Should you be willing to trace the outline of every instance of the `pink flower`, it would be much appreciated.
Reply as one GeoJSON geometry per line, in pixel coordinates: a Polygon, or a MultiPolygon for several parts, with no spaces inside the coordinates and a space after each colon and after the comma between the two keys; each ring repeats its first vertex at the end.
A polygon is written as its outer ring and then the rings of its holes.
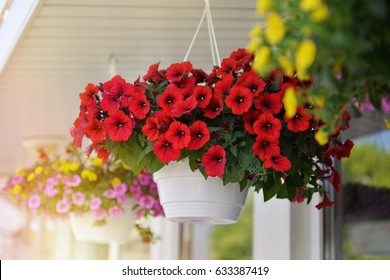
{"type": "Polygon", "coordinates": [[[80,185],[81,181],[81,180],[80,176],[76,175],[75,175],[71,177],[69,176],[65,176],[62,181],[63,181],[63,183],[67,186],[72,187],[76,187],[80,185]]]}
{"type": "Polygon", "coordinates": [[[105,219],[106,215],[107,215],[106,210],[105,210],[102,208],[98,208],[94,213],[94,218],[96,221],[100,221],[105,219]]]}
{"type": "Polygon", "coordinates": [[[90,206],[90,210],[94,211],[95,210],[96,210],[101,206],[102,202],[102,200],[100,198],[96,197],[95,197],[91,199],[90,206]]]}
{"type": "Polygon", "coordinates": [[[103,195],[108,198],[115,198],[116,196],[116,192],[112,189],[107,189],[107,190],[103,192],[103,195]]]}
{"type": "Polygon", "coordinates": [[[120,196],[125,194],[127,190],[127,188],[125,184],[123,183],[119,184],[118,184],[114,186],[114,190],[116,194],[116,196],[120,196]]]}
{"type": "Polygon", "coordinates": [[[70,209],[70,205],[67,199],[65,198],[57,202],[56,207],[56,211],[59,213],[64,214],[68,213],[70,209]]]}
{"type": "Polygon", "coordinates": [[[36,209],[40,206],[41,202],[41,198],[37,195],[32,195],[28,200],[28,207],[31,209],[36,209]]]}
{"type": "Polygon", "coordinates": [[[141,185],[148,185],[152,178],[152,176],[151,175],[143,174],[142,173],[138,175],[138,180],[141,185]]]}
{"type": "Polygon", "coordinates": [[[84,194],[80,192],[77,192],[72,195],[72,201],[75,205],[79,205],[79,206],[83,204],[85,200],[85,196],[84,194]]]}
{"type": "Polygon", "coordinates": [[[123,209],[119,207],[116,205],[114,206],[109,209],[109,213],[112,218],[117,218],[122,216],[123,214],[123,209]]]}
{"type": "Polygon", "coordinates": [[[133,186],[132,184],[129,188],[130,192],[134,194],[134,195],[142,193],[142,191],[141,187],[136,179],[135,181],[134,179],[133,186]]]}
{"type": "Polygon", "coordinates": [[[58,192],[58,190],[54,188],[54,187],[50,185],[46,185],[45,191],[44,192],[47,197],[54,197],[58,192]]]}
{"type": "Polygon", "coordinates": [[[137,210],[135,213],[136,218],[139,219],[144,217],[144,212],[141,210],[137,210]]]}
{"type": "Polygon", "coordinates": [[[151,197],[153,196],[145,195],[147,196],[141,196],[138,201],[139,205],[144,208],[147,209],[152,209],[155,204],[155,198],[151,197]]]}
{"type": "Polygon", "coordinates": [[[24,177],[19,175],[17,175],[13,177],[11,182],[13,186],[14,185],[19,184],[24,180],[24,177]]]}
{"type": "Polygon", "coordinates": [[[128,199],[126,195],[120,195],[116,197],[118,203],[122,205],[127,205],[128,203],[128,199]]]}

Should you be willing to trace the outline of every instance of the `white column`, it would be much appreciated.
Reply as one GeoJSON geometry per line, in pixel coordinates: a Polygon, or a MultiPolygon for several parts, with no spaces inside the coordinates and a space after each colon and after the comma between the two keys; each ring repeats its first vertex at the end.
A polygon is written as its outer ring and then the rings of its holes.
{"type": "Polygon", "coordinates": [[[291,247],[291,259],[310,260],[317,260],[322,259],[322,242],[323,238],[322,229],[322,212],[315,208],[315,205],[319,203],[318,197],[313,197],[311,204],[308,205],[304,202],[300,204],[296,203],[291,203],[291,236],[292,240],[291,247]]]}
{"type": "Polygon", "coordinates": [[[190,254],[191,259],[196,260],[205,260],[209,259],[209,234],[213,226],[209,225],[197,224],[192,224],[191,227],[191,240],[190,238],[191,246],[191,256],[190,254]]]}
{"type": "Polygon", "coordinates": [[[290,201],[274,198],[264,203],[262,192],[255,195],[254,208],[254,221],[253,228],[254,226],[253,245],[253,259],[261,259],[284,260],[291,259],[291,221],[290,217],[291,213],[290,206],[290,201]]]}
{"type": "Polygon", "coordinates": [[[160,239],[154,243],[150,247],[150,260],[177,260],[181,258],[181,246],[182,242],[181,223],[171,222],[164,218],[154,218],[151,224],[151,229],[160,239]]]}

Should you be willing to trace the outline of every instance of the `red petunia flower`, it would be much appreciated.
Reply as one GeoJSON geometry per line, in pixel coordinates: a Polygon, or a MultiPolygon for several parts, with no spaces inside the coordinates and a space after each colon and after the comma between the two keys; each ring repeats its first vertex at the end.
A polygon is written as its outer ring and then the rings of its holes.
{"type": "Polygon", "coordinates": [[[86,122],[84,117],[80,117],[80,116],[74,121],[73,126],[70,130],[70,133],[73,139],[73,145],[76,147],[81,148],[82,144],[82,141],[85,135],[85,129],[88,124],[88,122],[86,122]]]}
{"type": "Polygon", "coordinates": [[[330,200],[325,192],[324,195],[322,202],[321,202],[315,206],[318,210],[322,209],[324,207],[332,207],[335,203],[334,201],[330,201],[330,200]]]}
{"type": "Polygon", "coordinates": [[[255,132],[253,128],[254,123],[257,121],[261,113],[260,111],[248,111],[244,116],[244,127],[248,133],[253,134],[255,134],[255,132]]]}
{"type": "Polygon", "coordinates": [[[266,134],[261,134],[256,137],[256,140],[252,147],[252,150],[254,154],[255,154],[263,161],[267,160],[268,158],[272,156],[276,156],[280,155],[279,139],[266,134]]]}
{"type": "Polygon", "coordinates": [[[150,117],[146,119],[146,123],[145,124],[142,128],[142,133],[143,133],[147,136],[147,140],[150,141],[154,141],[158,139],[160,126],[158,119],[154,117],[150,117]]]}
{"type": "Polygon", "coordinates": [[[170,112],[174,109],[174,104],[183,99],[183,97],[180,91],[177,91],[166,89],[162,94],[157,100],[156,102],[164,111],[169,113],[170,112]]]}
{"type": "Polygon", "coordinates": [[[129,100],[128,104],[128,108],[130,111],[134,116],[136,118],[140,120],[144,119],[147,113],[149,112],[150,108],[150,104],[146,97],[144,89],[138,88],[142,90],[139,90],[134,92],[129,100]]]}
{"type": "Polygon", "coordinates": [[[291,167],[291,163],[289,159],[288,158],[281,155],[273,155],[269,157],[268,157],[263,166],[266,168],[272,168],[277,171],[284,172],[288,171],[291,167]]]}
{"type": "Polygon", "coordinates": [[[203,110],[205,118],[206,117],[212,119],[216,118],[222,111],[223,109],[223,102],[221,94],[213,94],[208,105],[203,110]]]}
{"type": "Polygon", "coordinates": [[[96,119],[93,119],[91,123],[85,128],[86,134],[91,140],[93,143],[97,143],[105,141],[107,131],[106,130],[103,123],[96,119]]]}
{"type": "Polygon", "coordinates": [[[210,133],[207,126],[205,122],[199,121],[195,121],[190,128],[191,140],[188,145],[188,149],[191,150],[197,150],[201,148],[209,141],[210,137],[210,133]]]}
{"type": "Polygon", "coordinates": [[[287,128],[292,131],[294,132],[303,131],[307,130],[310,126],[310,121],[312,118],[311,116],[305,113],[305,110],[303,106],[298,106],[297,111],[295,116],[291,118],[287,118],[284,114],[284,118],[287,124],[287,128]]]}
{"type": "Polygon", "coordinates": [[[259,78],[257,74],[252,70],[253,71],[247,72],[248,73],[247,75],[243,74],[240,77],[240,78],[245,75],[245,80],[242,82],[241,83],[237,82],[237,84],[241,86],[249,89],[255,97],[259,95],[260,92],[262,92],[267,84],[263,80],[259,78]]]}
{"type": "Polygon", "coordinates": [[[323,158],[325,155],[335,157],[339,160],[344,157],[348,157],[350,156],[350,152],[354,145],[354,144],[351,140],[347,139],[343,144],[339,139],[335,138],[331,138],[329,142],[327,150],[323,153],[323,158]]]}
{"type": "Polygon", "coordinates": [[[175,149],[173,148],[173,144],[167,140],[164,134],[161,134],[158,138],[158,140],[154,143],[153,147],[153,151],[160,161],[164,163],[169,163],[170,161],[174,161],[178,159],[179,158],[181,153],[180,150],[175,149]]]}
{"type": "Polygon", "coordinates": [[[332,173],[330,176],[325,178],[325,180],[329,181],[330,183],[333,187],[336,192],[339,192],[339,186],[341,182],[341,178],[339,172],[332,166],[331,165],[330,169],[332,173]]]}
{"type": "Polygon", "coordinates": [[[148,70],[147,74],[143,76],[143,80],[146,81],[153,81],[158,83],[162,82],[165,78],[162,72],[158,70],[158,69],[160,62],[157,63],[152,65],[151,65],[148,70]]]}
{"type": "Polygon", "coordinates": [[[218,176],[218,177],[222,178],[224,171],[226,163],[226,152],[223,147],[219,145],[215,145],[210,148],[207,152],[203,154],[202,159],[202,163],[205,167],[205,171],[207,175],[214,177],[218,176]]]}
{"type": "Polygon", "coordinates": [[[187,75],[192,71],[192,64],[189,62],[183,62],[181,63],[177,63],[173,64],[167,68],[166,77],[166,79],[172,82],[179,81],[180,81],[187,75]]]}
{"type": "Polygon", "coordinates": [[[219,76],[226,77],[224,76],[231,75],[235,71],[236,67],[236,60],[231,58],[224,58],[221,63],[221,67],[217,70],[216,74],[219,76]]]}
{"type": "Polygon", "coordinates": [[[175,121],[170,124],[170,125],[165,135],[166,140],[172,143],[174,149],[180,150],[188,146],[188,144],[191,140],[191,134],[190,130],[186,124],[180,123],[179,121],[175,121]]]}
{"type": "Polygon", "coordinates": [[[206,81],[208,77],[208,75],[201,69],[194,69],[193,68],[192,73],[195,78],[196,82],[194,83],[199,84],[206,82],[206,81]]]}
{"type": "Polygon", "coordinates": [[[261,115],[257,121],[253,124],[253,129],[256,134],[264,134],[269,135],[276,138],[279,138],[282,125],[281,121],[277,118],[275,118],[272,114],[266,113],[261,115]]]}
{"type": "Polygon", "coordinates": [[[195,77],[191,76],[190,76],[179,81],[170,83],[167,88],[167,90],[171,90],[181,92],[183,98],[191,95],[193,90],[195,86],[195,77]]]}
{"type": "Polygon", "coordinates": [[[230,93],[226,98],[225,103],[226,101],[226,106],[230,108],[232,110],[233,114],[240,115],[241,115],[248,111],[249,109],[252,105],[252,94],[249,89],[242,87],[238,86],[234,86],[230,91],[229,93],[230,93]]]}
{"type": "Polygon", "coordinates": [[[254,56],[254,54],[253,53],[249,53],[246,49],[242,48],[232,52],[230,56],[230,58],[235,59],[237,62],[236,72],[242,69],[246,70],[251,68],[250,63],[252,60],[254,56]]]}
{"type": "Polygon", "coordinates": [[[126,82],[121,76],[117,75],[110,80],[103,84],[102,87],[104,91],[102,95],[102,100],[100,104],[101,108],[105,111],[110,112],[114,110],[118,110],[120,106],[127,107],[128,105],[128,99],[134,91],[134,86],[131,84],[126,82]]]}
{"type": "Polygon", "coordinates": [[[84,92],[79,94],[80,99],[82,104],[86,105],[84,106],[89,106],[94,103],[96,103],[96,97],[99,91],[99,89],[96,85],[89,83],[86,87],[84,92]]]}
{"type": "Polygon", "coordinates": [[[196,108],[197,104],[197,102],[195,98],[195,96],[190,96],[192,97],[188,97],[186,100],[182,100],[175,103],[171,112],[171,116],[174,117],[179,117],[183,115],[190,115],[192,110],[196,108]]]}
{"type": "Polygon", "coordinates": [[[107,132],[110,139],[116,142],[125,141],[131,136],[133,127],[135,126],[135,121],[124,113],[123,111],[119,110],[115,111],[108,115],[110,116],[104,120],[104,126],[107,132]]]}
{"type": "Polygon", "coordinates": [[[304,195],[305,189],[304,187],[300,187],[296,189],[296,194],[293,200],[291,201],[293,202],[302,203],[304,200],[303,193],[304,195]]]}
{"type": "Polygon", "coordinates": [[[223,96],[227,96],[229,93],[234,79],[232,75],[226,75],[222,80],[217,82],[214,87],[214,92],[217,93],[221,94],[223,96]]]}
{"type": "Polygon", "coordinates": [[[282,107],[283,107],[281,95],[280,95],[276,93],[269,94],[271,93],[263,92],[265,93],[261,93],[254,101],[254,104],[255,108],[260,110],[264,113],[269,113],[274,115],[279,113],[282,107]]]}
{"type": "Polygon", "coordinates": [[[202,109],[206,107],[210,101],[210,100],[212,96],[212,91],[210,87],[206,86],[198,86],[194,88],[193,93],[193,97],[194,95],[197,101],[197,107],[202,109]]]}

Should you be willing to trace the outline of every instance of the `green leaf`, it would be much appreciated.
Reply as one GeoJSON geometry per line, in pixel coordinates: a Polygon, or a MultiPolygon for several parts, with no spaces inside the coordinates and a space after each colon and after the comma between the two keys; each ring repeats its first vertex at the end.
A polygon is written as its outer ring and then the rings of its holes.
{"type": "Polygon", "coordinates": [[[280,190],[281,184],[275,181],[274,175],[273,177],[272,174],[269,174],[263,188],[264,201],[268,201],[269,200],[276,195],[280,190]]]}
{"type": "Polygon", "coordinates": [[[153,173],[161,169],[165,164],[160,161],[154,153],[148,153],[145,157],[146,164],[148,169],[151,173],[153,173]]]}
{"type": "Polygon", "coordinates": [[[242,151],[240,151],[238,155],[238,161],[239,167],[245,170],[249,169],[250,165],[250,160],[249,155],[242,151]]]}
{"type": "Polygon", "coordinates": [[[230,146],[230,151],[234,157],[237,157],[237,146],[230,146]]]}
{"type": "Polygon", "coordinates": [[[291,185],[286,185],[287,195],[288,193],[288,199],[291,201],[295,198],[296,194],[296,192],[297,188],[291,185]]]}

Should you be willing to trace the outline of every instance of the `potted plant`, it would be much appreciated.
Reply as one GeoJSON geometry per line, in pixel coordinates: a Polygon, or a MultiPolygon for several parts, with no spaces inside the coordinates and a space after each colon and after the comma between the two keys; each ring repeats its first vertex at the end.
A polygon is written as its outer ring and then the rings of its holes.
{"type": "MultiPolygon", "coordinates": [[[[342,116],[347,105],[351,116],[355,117],[359,116],[358,106],[368,100],[377,108],[389,113],[390,87],[389,79],[390,35],[390,25],[388,19],[390,15],[390,6],[388,1],[380,0],[367,1],[363,0],[348,1],[326,0],[294,0],[290,1],[276,0],[257,0],[257,10],[262,23],[253,28],[248,49],[256,54],[257,59],[254,63],[254,70],[263,75],[270,72],[274,67],[280,67],[289,75],[295,74],[301,79],[312,79],[314,84],[309,96],[298,95],[291,97],[301,104],[309,102],[318,104],[313,110],[313,116],[324,123],[317,134],[318,140],[323,143],[329,142],[329,136],[342,124],[342,116]]],[[[390,122],[385,119],[387,125],[390,129],[390,122]]]]}
{"type": "Polygon", "coordinates": [[[164,215],[159,200],[156,185],[153,180],[151,174],[144,169],[137,176],[124,164],[109,158],[105,164],[97,157],[85,158],[74,145],[69,145],[66,150],[66,157],[56,156],[51,157],[41,150],[39,160],[32,164],[16,171],[14,176],[9,178],[3,190],[10,195],[15,202],[28,208],[31,212],[43,215],[53,219],[66,219],[70,217],[72,230],[78,240],[105,243],[112,241],[122,243],[128,240],[132,228],[136,227],[143,241],[147,242],[153,240],[153,235],[149,228],[142,223],[143,219],[152,216],[164,215]]]}
{"type": "MultiPolygon", "coordinates": [[[[348,140],[344,142],[338,139],[338,132],[347,128],[349,117],[346,111],[337,130],[331,137],[331,141],[325,146],[319,144],[314,137],[323,124],[311,114],[316,105],[308,103],[300,106],[288,101],[291,95],[307,96],[311,94],[311,80],[300,80],[277,69],[265,77],[260,77],[252,68],[254,55],[243,49],[238,49],[222,60],[221,67],[214,67],[209,75],[200,69],[194,69],[189,61],[170,65],[166,70],[159,70],[159,63],[150,66],[147,74],[133,83],[128,83],[119,75],[100,85],[89,84],[80,95],[80,112],[71,130],[75,146],[80,147],[84,135],[92,141],[89,150],[94,150],[104,159],[110,154],[117,156],[136,173],[146,167],[152,172],[158,185],[162,205],[168,218],[181,221],[216,223],[230,223],[236,220],[245,202],[245,192],[253,185],[257,192],[263,190],[266,201],[274,197],[298,201],[305,199],[310,202],[313,194],[317,192],[324,198],[317,208],[332,205],[324,189],[323,180],[329,180],[337,190],[340,177],[332,166],[332,158],[347,157],[354,143],[348,140]],[[233,193],[226,196],[231,201],[212,203],[206,190],[217,191],[232,189],[233,193]],[[181,204],[174,198],[166,197],[164,190],[179,187],[174,192],[185,197],[181,204]],[[191,185],[196,182],[204,186],[190,190],[191,185]],[[220,186],[205,186],[210,181],[220,186]],[[238,202],[232,201],[233,197],[238,197],[238,202]],[[181,175],[179,182],[174,179],[181,175]]],[[[225,196],[219,193],[217,198],[221,199],[225,196]]]]}

